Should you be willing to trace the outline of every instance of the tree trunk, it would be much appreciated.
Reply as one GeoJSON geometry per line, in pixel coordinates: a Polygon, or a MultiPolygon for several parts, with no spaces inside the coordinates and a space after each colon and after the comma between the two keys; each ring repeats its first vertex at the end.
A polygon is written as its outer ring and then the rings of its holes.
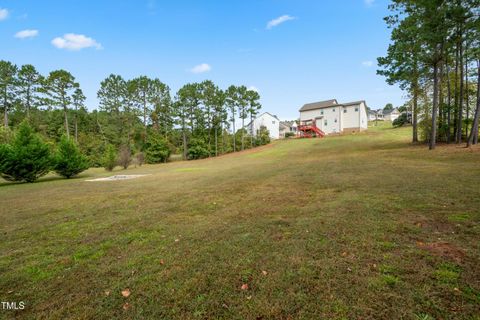
{"type": "Polygon", "coordinates": [[[456,138],[456,143],[461,143],[462,139],[462,133],[463,111],[464,89],[464,81],[463,56],[463,44],[464,43],[460,42],[460,50],[459,48],[460,53],[459,57],[460,61],[459,68],[460,66],[460,87],[459,96],[458,115],[456,138]]]}
{"type": "Polygon", "coordinates": [[[254,142],[253,135],[254,135],[253,130],[253,113],[251,113],[250,116],[250,132],[251,144],[251,148],[255,147],[254,146],[254,142]]]}
{"type": "Polygon", "coordinates": [[[232,112],[232,120],[233,136],[233,148],[234,150],[232,151],[236,152],[236,140],[235,123],[235,114],[236,113],[232,112]]]}
{"type": "Polygon", "coordinates": [[[468,60],[466,56],[465,59],[465,88],[466,93],[465,97],[466,115],[465,133],[465,137],[468,138],[468,134],[469,128],[468,124],[469,122],[469,115],[470,111],[469,102],[469,94],[468,75],[468,60]]]}
{"type": "Polygon", "coordinates": [[[183,117],[182,120],[182,129],[183,147],[183,159],[186,160],[187,158],[187,154],[188,152],[187,147],[186,130],[185,121],[185,117],[183,117]]]}
{"type": "Polygon", "coordinates": [[[418,120],[417,117],[418,117],[417,113],[418,107],[418,83],[414,83],[413,96],[413,102],[412,119],[412,123],[413,131],[412,142],[417,144],[418,140],[418,123],[417,125],[418,120]]]}
{"type": "Polygon", "coordinates": [[[64,122],[67,138],[70,138],[69,132],[69,128],[68,119],[67,109],[66,105],[63,106],[64,112],[64,122]]]}
{"type": "Polygon", "coordinates": [[[435,149],[436,141],[437,122],[438,100],[438,67],[438,62],[437,60],[434,64],[434,70],[433,74],[434,80],[433,103],[432,112],[432,123],[430,139],[429,144],[429,149],[431,150],[435,149]]]}
{"type": "Polygon", "coordinates": [[[215,135],[215,155],[217,158],[218,154],[218,129],[216,125],[215,127],[215,131],[214,129],[215,135]]]}
{"type": "Polygon", "coordinates": [[[30,87],[27,88],[27,93],[26,110],[26,117],[29,118],[30,118],[30,98],[31,100],[30,93],[30,87]]]}
{"type": "Polygon", "coordinates": [[[245,132],[244,127],[244,121],[245,119],[243,113],[242,116],[242,131],[241,144],[242,152],[244,149],[244,130],[245,132]]]}
{"type": "Polygon", "coordinates": [[[446,55],[446,66],[447,86],[447,143],[451,143],[451,88],[450,75],[450,71],[448,63],[448,55],[446,55]]]}
{"type": "Polygon", "coordinates": [[[453,131],[455,142],[456,140],[456,135],[458,123],[458,108],[459,102],[458,104],[459,99],[458,90],[458,75],[459,61],[458,63],[459,57],[458,59],[459,55],[458,43],[457,46],[455,54],[455,73],[454,94],[454,107],[455,105],[454,112],[454,122],[453,131]]]}
{"type": "Polygon", "coordinates": [[[143,94],[143,114],[144,132],[144,142],[146,142],[147,136],[147,115],[146,96],[144,91],[143,94]]]}
{"type": "Polygon", "coordinates": [[[477,69],[478,74],[477,83],[477,100],[476,107],[474,115],[473,123],[469,137],[468,136],[467,147],[469,147],[473,144],[477,144],[478,142],[478,135],[480,106],[480,59],[478,59],[477,62],[477,69]]]}
{"type": "Polygon", "coordinates": [[[75,138],[75,142],[78,143],[78,121],[77,117],[78,118],[77,112],[78,110],[76,106],[75,108],[75,113],[74,122],[75,138]]]}
{"type": "Polygon", "coordinates": [[[7,97],[7,86],[5,86],[4,95],[4,101],[3,105],[4,109],[4,124],[5,128],[8,128],[8,109],[7,102],[8,104],[7,97]]]}

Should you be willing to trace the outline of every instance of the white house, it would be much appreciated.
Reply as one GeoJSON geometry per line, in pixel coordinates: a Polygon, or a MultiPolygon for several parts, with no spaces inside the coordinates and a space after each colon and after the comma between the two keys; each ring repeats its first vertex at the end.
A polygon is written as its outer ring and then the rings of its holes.
{"type": "Polygon", "coordinates": [[[298,128],[297,121],[293,120],[294,121],[281,121],[280,124],[280,137],[284,139],[287,133],[292,133],[293,135],[297,135],[298,130],[296,129],[298,128]]]}
{"type": "Polygon", "coordinates": [[[264,112],[257,117],[251,122],[247,125],[247,129],[251,135],[257,135],[259,131],[262,126],[266,128],[269,132],[271,139],[280,139],[280,120],[276,116],[271,114],[267,112],[264,112]]]}
{"type": "Polygon", "coordinates": [[[366,103],[364,100],[339,104],[336,99],[306,104],[299,109],[301,123],[307,121],[314,121],[317,127],[326,134],[345,133],[357,132],[367,130],[368,126],[367,109],[366,103]]]}
{"type": "Polygon", "coordinates": [[[393,109],[388,111],[383,111],[384,117],[384,119],[388,121],[392,121],[392,122],[397,119],[400,115],[401,114],[397,107],[393,109]]]}
{"type": "Polygon", "coordinates": [[[384,119],[384,115],[382,110],[369,110],[368,113],[368,120],[371,121],[375,121],[379,120],[383,121],[384,119]]]}

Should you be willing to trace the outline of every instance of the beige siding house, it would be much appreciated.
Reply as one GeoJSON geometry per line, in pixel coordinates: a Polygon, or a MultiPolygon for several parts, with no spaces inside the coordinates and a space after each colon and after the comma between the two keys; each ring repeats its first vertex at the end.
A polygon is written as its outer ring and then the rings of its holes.
{"type": "Polygon", "coordinates": [[[326,134],[333,134],[353,132],[357,132],[367,130],[368,126],[367,108],[365,100],[345,103],[340,103],[335,99],[329,100],[306,104],[299,110],[300,114],[300,121],[308,121],[312,120],[320,130],[321,130],[326,134]]]}

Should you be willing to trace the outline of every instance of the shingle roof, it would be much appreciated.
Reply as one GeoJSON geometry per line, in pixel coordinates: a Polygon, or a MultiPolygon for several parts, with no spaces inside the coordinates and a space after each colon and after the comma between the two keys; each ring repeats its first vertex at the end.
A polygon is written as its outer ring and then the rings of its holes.
{"type": "Polygon", "coordinates": [[[363,102],[366,106],[366,104],[365,100],[358,100],[360,101],[356,101],[347,103],[343,103],[341,104],[345,106],[352,105],[357,105],[363,102]]]}
{"type": "Polygon", "coordinates": [[[305,111],[312,110],[329,107],[335,105],[339,104],[338,103],[336,99],[332,99],[330,100],[323,101],[312,103],[306,104],[301,107],[299,111],[305,111]]]}

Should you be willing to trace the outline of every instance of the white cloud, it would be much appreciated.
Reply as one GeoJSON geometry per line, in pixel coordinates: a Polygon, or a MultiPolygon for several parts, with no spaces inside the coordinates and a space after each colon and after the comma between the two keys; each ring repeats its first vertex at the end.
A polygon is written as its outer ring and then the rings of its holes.
{"type": "Polygon", "coordinates": [[[73,51],[77,51],[86,48],[93,47],[97,49],[102,49],[102,45],[92,38],[79,34],[69,33],[61,37],[54,38],[51,42],[54,46],[60,49],[64,49],[73,51]]]}
{"type": "Polygon", "coordinates": [[[6,9],[2,8],[0,8],[0,21],[3,20],[4,20],[8,17],[9,13],[10,12],[6,9]]]}
{"type": "Polygon", "coordinates": [[[368,6],[372,6],[374,4],[375,0],[364,0],[365,5],[368,6]]]}
{"type": "Polygon", "coordinates": [[[203,73],[207,72],[211,70],[211,66],[209,64],[203,63],[196,66],[191,69],[190,68],[190,72],[194,73],[195,74],[203,73]]]}
{"type": "Polygon", "coordinates": [[[23,39],[28,38],[36,37],[38,34],[39,33],[38,30],[32,29],[28,29],[20,31],[15,34],[15,38],[23,39]]]}
{"type": "Polygon", "coordinates": [[[289,15],[283,15],[279,17],[272,20],[267,23],[267,29],[270,29],[290,20],[292,20],[296,19],[296,18],[289,15]]]}
{"type": "Polygon", "coordinates": [[[259,92],[258,88],[254,86],[250,86],[249,88],[248,86],[248,90],[254,91],[258,93],[259,92]]]}
{"type": "Polygon", "coordinates": [[[362,64],[362,66],[367,67],[371,67],[373,66],[373,62],[371,61],[363,61],[362,64]]]}

